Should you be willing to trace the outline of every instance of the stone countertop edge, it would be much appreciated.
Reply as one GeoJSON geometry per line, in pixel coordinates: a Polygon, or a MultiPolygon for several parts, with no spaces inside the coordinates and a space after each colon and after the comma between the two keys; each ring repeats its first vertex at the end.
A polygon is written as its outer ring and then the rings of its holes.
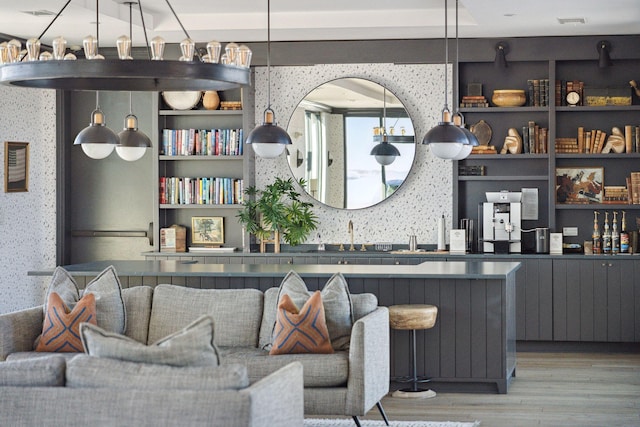
{"type": "MultiPolygon", "coordinates": [[[[107,260],[62,266],[73,276],[95,276],[112,264],[119,276],[152,276],[165,277],[169,276],[214,277],[284,277],[289,271],[294,270],[302,277],[328,277],[340,271],[345,277],[360,278],[430,278],[453,279],[503,279],[521,267],[521,262],[497,261],[426,261],[417,265],[360,265],[356,264],[346,265],[322,264],[202,264],[191,261],[181,261],[161,260],[155,261],[133,260],[107,260]]],[[[54,268],[27,272],[29,276],[51,276],[54,268]]]]}

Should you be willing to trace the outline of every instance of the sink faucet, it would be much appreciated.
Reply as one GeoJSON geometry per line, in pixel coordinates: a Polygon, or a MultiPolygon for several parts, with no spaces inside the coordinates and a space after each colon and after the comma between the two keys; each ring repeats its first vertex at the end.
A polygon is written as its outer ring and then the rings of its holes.
{"type": "Polygon", "coordinates": [[[349,251],[355,251],[354,242],[353,222],[350,220],[348,224],[348,231],[350,235],[350,246],[349,251]]]}

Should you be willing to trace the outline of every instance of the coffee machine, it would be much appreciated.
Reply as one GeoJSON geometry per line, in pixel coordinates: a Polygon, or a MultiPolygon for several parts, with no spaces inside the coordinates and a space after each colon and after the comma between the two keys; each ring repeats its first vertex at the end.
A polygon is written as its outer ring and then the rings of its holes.
{"type": "Polygon", "coordinates": [[[511,253],[521,253],[521,192],[515,192],[501,191],[499,192],[486,192],[487,201],[482,204],[482,221],[483,251],[486,253],[498,253],[502,254],[511,253]]]}

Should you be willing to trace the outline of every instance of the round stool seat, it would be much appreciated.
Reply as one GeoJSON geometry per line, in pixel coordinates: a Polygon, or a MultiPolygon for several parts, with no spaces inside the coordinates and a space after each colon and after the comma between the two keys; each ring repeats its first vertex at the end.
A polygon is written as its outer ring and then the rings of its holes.
{"type": "Polygon", "coordinates": [[[401,330],[412,330],[429,329],[433,327],[436,321],[438,310],[437,306],[416,304],[408,304],[406,305],[395,305],[388,307],[390,324],[391,328],[401,330]]]}

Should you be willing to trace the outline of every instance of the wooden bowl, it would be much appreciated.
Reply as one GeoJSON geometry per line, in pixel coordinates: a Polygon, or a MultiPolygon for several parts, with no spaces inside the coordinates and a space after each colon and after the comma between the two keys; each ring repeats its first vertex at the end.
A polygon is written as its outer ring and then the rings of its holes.
{"type": "Polygon", "coordinates": [[[510,90],[494,90],[492,97],[492,103],[499,107],[512,107],[523,106],[526,102],[525,90],[510,90]]]}

